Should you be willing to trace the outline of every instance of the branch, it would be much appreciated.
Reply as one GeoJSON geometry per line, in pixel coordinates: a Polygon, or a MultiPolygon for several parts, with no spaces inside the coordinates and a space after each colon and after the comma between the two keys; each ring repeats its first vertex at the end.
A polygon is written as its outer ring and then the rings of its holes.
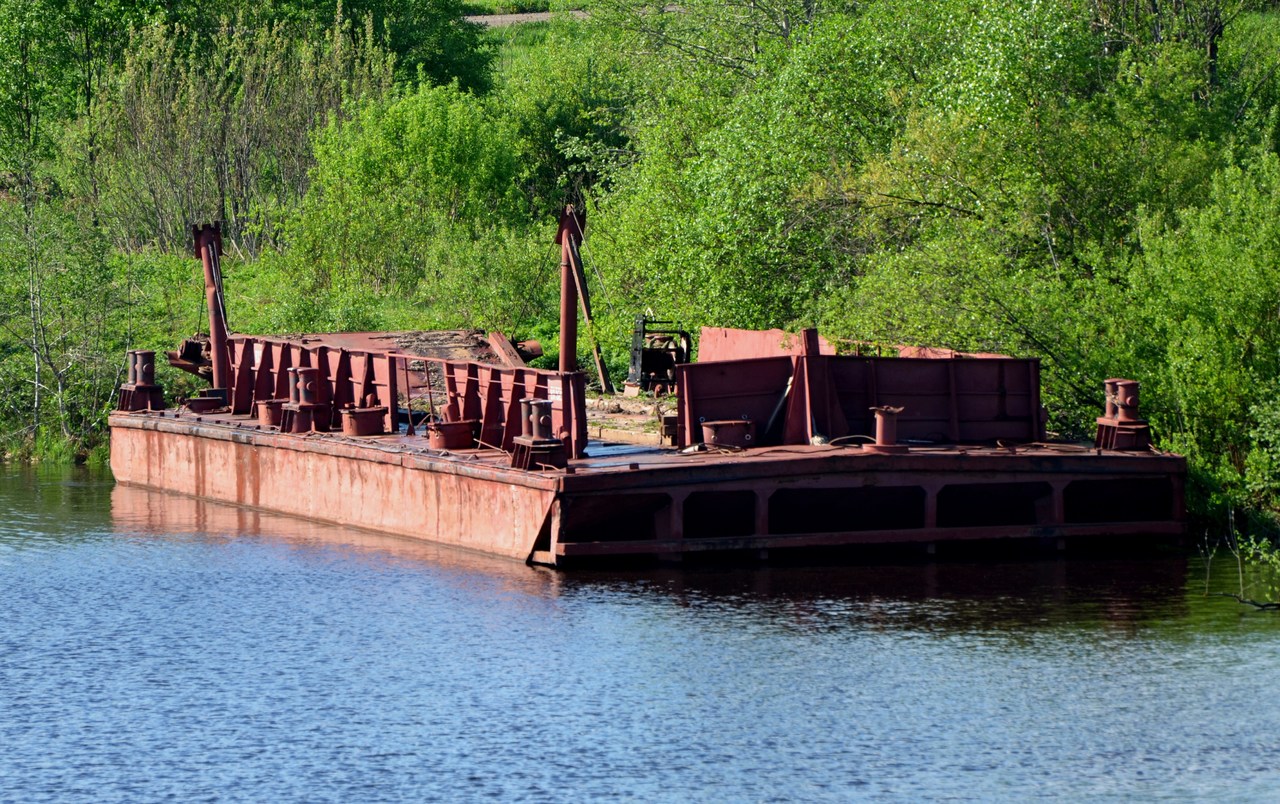
{"type": "Polygon", "coordinates": [[[1250,605],[1260,610],[1280,610],[1280,602],[1261,602],[1246,598],[1235,593],[1219,592],[1216,596],[1231,598],[1242,604],[1250,605]]]}
{"type": "Polygon", "coordinates": [[[963,215],[979,220],[984,220],[982,213],[943,202],[924,199],[916,199],[883,192],[873,192],[872,195],[915,206],[921,206],[945,209],[963,215]]]}

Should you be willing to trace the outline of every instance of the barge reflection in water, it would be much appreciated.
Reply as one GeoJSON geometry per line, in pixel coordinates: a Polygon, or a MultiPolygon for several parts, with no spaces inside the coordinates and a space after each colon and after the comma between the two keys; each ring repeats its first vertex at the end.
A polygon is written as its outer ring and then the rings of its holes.
{"type": "Polygon", "coordinates": [[[255,536],[302,551],[336,550],[375,562],[390,560],[418,563],[436,572],[479,573],[535,596],[557,596],[563,589],[584,590],[632,586],[679,601],[719,600],[750,604],[763,600],[801,605],[817,600],[856,600],[914,605],[943,600],[975,604],[973,614],[996,612],[1031,625],[1060,619],[1070,612],[1117,623],[1142,620],[1155,611],[1163,618],[1186,608],[1188,560],[1171,552],[1154,561],[1148,558],[1009,561],[987,563],[932,561],[905,564],[758,566],[711,565],[700,569],[582,570],[570,577],[543,571],[483,553],[412,538],[348,528],[146,488],[117,485],[111,491],[112,518],[117,532],[135,537],[151,533],[161,540],[184,534],[219,540],[255,536]]]}

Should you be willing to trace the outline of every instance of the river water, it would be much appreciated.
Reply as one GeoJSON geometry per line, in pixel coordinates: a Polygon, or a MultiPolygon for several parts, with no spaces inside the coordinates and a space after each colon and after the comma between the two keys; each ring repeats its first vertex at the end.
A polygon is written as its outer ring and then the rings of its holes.
{"type": "Polygon", "coordinates": [[[654,801],[1172,799],[1275,800],[1280,788],[1280,613],[1254,610],[1205,590],[1239,590],[1235,560],[1062,561],[805,570],[740,570],[567,575],[432,546],[121,487],[103,473],[0,472],[0,801],[654,801]]]}

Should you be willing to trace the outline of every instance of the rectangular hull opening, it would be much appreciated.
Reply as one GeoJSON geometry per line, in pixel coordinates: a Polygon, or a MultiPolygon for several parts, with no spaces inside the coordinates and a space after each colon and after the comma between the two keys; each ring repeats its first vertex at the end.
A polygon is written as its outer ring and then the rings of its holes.
{"type": "Polygon", "coordinates": [[[919,487],[868,487],[855,488],[787,489],[776,491],[769,500],[769,532],[774,534],[828,533],[923,528],[925,521],[925,491],[919,487]]]}

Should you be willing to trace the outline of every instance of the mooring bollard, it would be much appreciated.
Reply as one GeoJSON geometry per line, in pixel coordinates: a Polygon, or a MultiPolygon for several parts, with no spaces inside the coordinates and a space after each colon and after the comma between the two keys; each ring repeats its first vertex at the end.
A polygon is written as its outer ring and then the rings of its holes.
{"type": "Polygon", "coordinates": [[[876,430],[875,443],[866,445],[862,448],[867,451],[887,454],[900,453],[908,451],[908,446],[897,444],[897,416],[905,409],[901,407],[889,406],[878,406],[870,408],[875,415],[876,423],[876,430]]]}
{"type": "Polygon", "coordinates": [[[549,400],[530,400],[531,415],[530,420],[532,427],[532,437],[536,439],[546,439],[551,438],[550,430],[552,422],[551,413],[553,403],[549,400]]]}
{"type": "Polygon", "coordinates": [[[1116,384],[1115,402],[1117,410],[1117,418],[1123,422],[1139,422],[1139,393],[1140,383],[1132,380],[1118,380],[1116,384]]]}
{"type": "Polygon", "coordinates": [[[316,393],[317,389],[317,378],[320,371],[316,368],[296,368],[298,395],[298,403],[304,405],[313,405],[317,403],[316,393]]]}
{"type": "Polygon", "coordinates": [[[875,414],[876,428],[875,445],[880,446],[894,446],[897,441],[897,415],[903,409],[885,406],[873,408],[875,414]]]}
{"type": "Polygon", "coordinates": [[[135,374],[137,383],[144,386],[150,386],[155,385],[155,355],[154,351],[146,350],[138,350],[134,352],[136,370],[135,374]]]}
{"type": "Polygon", "coordinates": [[[1140,383],[1133,380],[1116,378],[1104,381],[1105,414],[1096,420],[1095,448],[1128,451],[1144,451],[1152,445],[1149,424],[1140,418],[1140,383]]]}

